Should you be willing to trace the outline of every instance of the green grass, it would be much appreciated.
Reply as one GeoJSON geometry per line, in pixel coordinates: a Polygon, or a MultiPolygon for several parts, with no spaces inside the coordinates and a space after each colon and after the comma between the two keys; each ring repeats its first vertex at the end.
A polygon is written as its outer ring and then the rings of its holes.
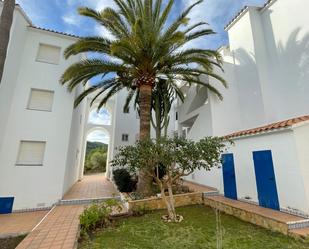
{"type": "MultiPolygon", "coordinates": [[[[120,220],[115,227],[110,228],[99,231],[89,241],[85,241],[78,246],[82,249],[90,248],[93,249],[97,248],[120,249],[181,249],[185,248],[196,249],[208,248],[207,249],[217,248],[216,231],[216,217],[213,210],[204,206],[192,206],[180,208],[176,211],[186,219],[180,224],[169,224],[162,222],[160,218],[164,211],[149,213],[141,217],[136,217],[120,220]]],[[[223,248],[230,249],[300,249],[309,248],[309,245],[291,238],[250,224],[228,215],[221,214],[221,219],[223,234],[223,248]]]]}

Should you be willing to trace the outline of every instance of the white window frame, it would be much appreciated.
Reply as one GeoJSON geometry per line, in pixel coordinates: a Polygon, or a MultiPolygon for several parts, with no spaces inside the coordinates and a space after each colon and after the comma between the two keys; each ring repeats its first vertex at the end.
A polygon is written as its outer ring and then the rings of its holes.
{"type": "Polygon", "coordinates": [[[32,88],[31,87],[29,96],[27,106],[26,110],[27,108],[27,110],[36,111],[47,112],[51,112],[53,111],[54,101],[55,91],[51,90],[41,89],[36,88],[32,88]],[[52,95],[52,101],[50,109],[46,110],[48,109],[31,108],[30,106],[32,94],[33,91],[38,91],[51,93],[52,95]]]}
{"type": "Polygon", "coordinates": [[[43,43],[39,43],[38,50],[37,48],[36,62],[44,63],[54,65],[58,65],[60,64],[61,56],[61,51],[62,51],[61,47],[49,44],[43,43]],[[41,46],[45,46],[54,48],[59,50],[59,57],[57,62],[53,62],[48,60],[41,59],[39,58],[39,54],[41,46]]]}
{"type": "Polygon", "coordinates": [[[37,141],[25,140],[21,140],[19,143],[19,147],[16,161],[15,166],[29,167],[33,166],[35,167],[39,167],[44,165],[44,162],[46,150],[46,141],[37,141]],[[43,156],[42,157],[42,162],[40,163],[34,164],[36,163],[25,163],[19,162],[20,158],[21,149],[22,147],[22,143],[39,143],[44,144],[43,156]]]}

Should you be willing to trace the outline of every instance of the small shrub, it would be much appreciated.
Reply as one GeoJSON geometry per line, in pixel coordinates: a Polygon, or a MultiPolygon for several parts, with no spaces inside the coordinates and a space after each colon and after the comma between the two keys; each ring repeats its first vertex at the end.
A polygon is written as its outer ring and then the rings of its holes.
{"type": "Polygon", "coordinates": [[[136,187],[136,183],[137,183],[134,179],[133,181],[131,174],[125,169],[116,169],[113,173],[114,181],[117,186],[119,191],[121,192],[125,192],[126,193],[134,191],[136,187]]]}
{"type": "Polygon", "coordinates": [[[111,215],[113,211],[119,211],[122,207],[120,203],[116,200],[111,199],[104,202],[103,203],[93,204],[84,210],[84,212],[80,215],[79,220],[80,218],[81,232],[81,237],[86,237],[93,231],[97,228],[101,228],[109,226],[111,223],[110,215],[111,215]]]}
{"type": "Polygon", "coordinates": [[[145,215],[147,211],[148,210],[147,205],[140,205],[142,206],[136,205],[138,206],[134,206],[134,208],[132,210],[133,216],[137,216],[136,217],[145,215]]]}
{"type": "Polygon", "coordinates": [[[131,192],[133,193],[129,193],[131,194],[129,195],[132,200],[141,200],[146,198],[148,197],[143,194],[138,192],[131,192]]]}

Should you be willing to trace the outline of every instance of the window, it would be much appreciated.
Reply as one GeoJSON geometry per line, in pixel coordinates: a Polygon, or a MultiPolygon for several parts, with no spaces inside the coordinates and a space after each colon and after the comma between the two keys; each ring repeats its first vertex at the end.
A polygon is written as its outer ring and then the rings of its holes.
{"type": "Polygon", "coordinates": [[[176,121],[178,121],[178,112],[176,112],[176,121]]]}
{"type": "Polygon", "coordinates": [[[53,100],[54,96],[54,92],[52,91],[35,89],[31,89],[30,97],[29,100],[28,105],[28,109],[32,110],[47,111],[52,111],[53,100]]]}
{"type": "Polygon", "coordinates": [[[61,52],[61,48],[59,47],[54,46],[45,44],[40,44],[36,60],[40,62],[42,62],[54,64],[59,64],[61,52]]]}
{"type": "Polygon", "coordinates": [[[127,134],[122,134],[122,141],[124,142],[128,142],[129,138],[129,135],[127,134]]]}
{"type": "Polygon", "coordinates": [[[21,141],[20,144],[18,156],[16,164],[18,166],[42,166],[43,164],[44,155],[46,144],[46,142],[26,141],[21,141]]]}

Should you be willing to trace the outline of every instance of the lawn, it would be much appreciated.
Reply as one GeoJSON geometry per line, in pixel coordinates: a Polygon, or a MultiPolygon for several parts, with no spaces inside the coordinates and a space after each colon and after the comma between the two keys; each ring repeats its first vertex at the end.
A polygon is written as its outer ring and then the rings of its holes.
{"type": "MultiPolygon", "coordinates": [[[[118,223],[115,227],[110,228],[97,232],[90,240],[80,243],[79,248],[84,249],[89,248],[93,249],[97,248],[120,249],[173,249],[184,248],[201,249],[203,248],[212,249],[217,249],[216,228],[216,216],[213,210],[204,206],[191,206],[178,209],[178,213],[184,216],[185,220],[180,224],[170,224],[162,222],[160,218],[164,211],[159,211],[147,214],[141,217],[133,217],[121,220],[118,223]]],[[[223,235],[223,248],[232,249],[300,249],[309,248],[309,245],[291,238],[250,224],[228,215],[221,214],[221,220],[223,235]]]]}

